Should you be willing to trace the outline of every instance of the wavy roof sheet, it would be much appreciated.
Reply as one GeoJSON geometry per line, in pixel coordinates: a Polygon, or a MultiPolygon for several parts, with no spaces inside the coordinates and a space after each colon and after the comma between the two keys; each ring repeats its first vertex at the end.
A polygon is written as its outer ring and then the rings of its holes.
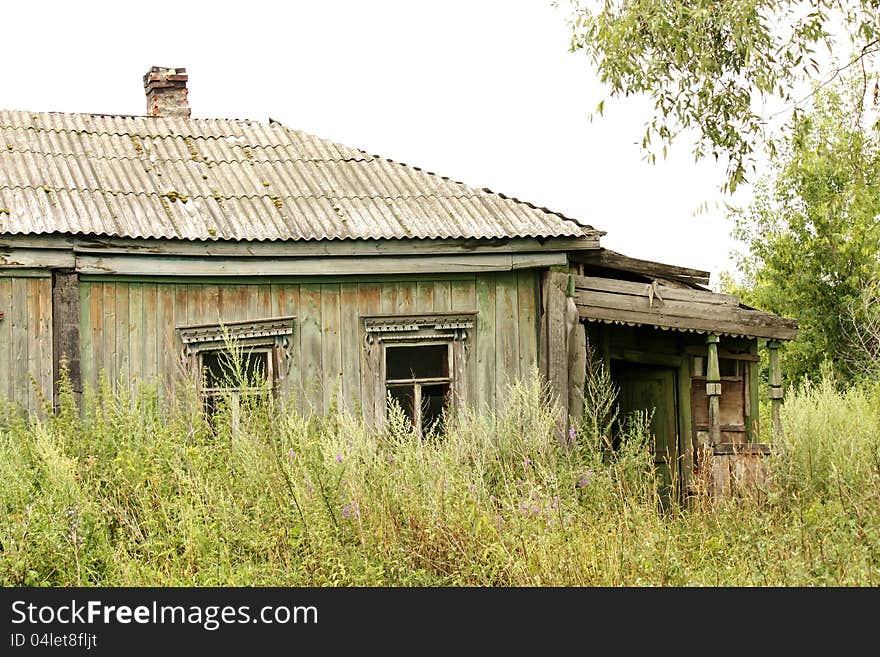
{"type": "Polygon", "coordinates": [[[533,238],[594,236],[598,231],[562,215],[485,189],[476,189],[429,172],[327,141],[278,124],[242,120],[136,117],[12,111],[0,110],[0,234],[83,234],[140,238],[174,238],[192,240],[299,240],[433,238],[533,238]]]}

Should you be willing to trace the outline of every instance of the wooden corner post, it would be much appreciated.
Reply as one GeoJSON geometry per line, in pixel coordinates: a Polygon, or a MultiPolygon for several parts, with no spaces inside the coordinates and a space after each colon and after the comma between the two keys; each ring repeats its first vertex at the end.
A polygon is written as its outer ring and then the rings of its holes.
{"type": "Polygon", "coordinates": [[[720,372],[718,356],[718,348],[719,336],[713,334],[706,337],[708,349],[706,380],[706,390],[709,406],[709,437],[711,446],[715,446],[721,443],[720,403],[721,387],[720,372]]]}
{"type": "Polygon", "coordinates": [[[782,378],[779,354],[780,341],[772,340],[768,342],[769,356],[769,375],[770,395],[771,403],[772,433],[774,441],[779,441],[782,437],[781,407],[784,396],[782,385],[782,378]]]}
{"type": "Polygon", "coordinates": [[[560,406],[556,432],[559,438],[563,440],[567,430],[569,393],[568,376],[569,372],[568,359],[568,332],[566,327],[568,274],[564,272],[551,270],[544,273],[542,284],[542,317],[540,355],[541,371],[549,386],[551,395],[560,406]]]}

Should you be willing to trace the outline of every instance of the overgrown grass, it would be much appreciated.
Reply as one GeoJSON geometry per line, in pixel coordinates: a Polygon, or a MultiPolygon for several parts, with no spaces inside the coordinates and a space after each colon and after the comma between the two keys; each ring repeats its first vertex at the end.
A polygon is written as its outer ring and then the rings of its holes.
{"type": "Polygon", "coordinates": [[[880,581],[880,388],[867,386],[840,394],[828,381],[792,392],[784,407],[787,438],[773,461],[774,487],[763,500],[740,499],[661,510],[642,426],[633,422],[619,452],[610,456],[595,417],[566,445],[553,438],[553,409],[544,404],[539,382],[516,385],[501,412],[453,419],[445,436],[417,439],[397,412],[386,431],[377,436],[346,414],[318,420],[270,404],[245,410],[237,431],[221,416],[214,430],[204,421],[198,404],[184,398],[170,408],[162,407],[154,390],[111,394],[107,386],[88,398],[81,416],[67,394],[61,414],[29,424],[10,411],[0,421],[0,581],[5,586],[40,585],[879,585],[880,581]]]}

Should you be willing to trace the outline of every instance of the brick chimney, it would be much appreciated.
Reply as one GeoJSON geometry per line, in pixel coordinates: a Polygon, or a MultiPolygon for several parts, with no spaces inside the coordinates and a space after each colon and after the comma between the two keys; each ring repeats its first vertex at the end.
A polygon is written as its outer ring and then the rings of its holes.
{"type": "Polygon", "coordinates": [[[167,68],[153,66],[143,77],[147,104],[147,115],[177,118],[189,118],[192,113],[187,99],[187,83],[188,77],[185,68],[167,68]]]}

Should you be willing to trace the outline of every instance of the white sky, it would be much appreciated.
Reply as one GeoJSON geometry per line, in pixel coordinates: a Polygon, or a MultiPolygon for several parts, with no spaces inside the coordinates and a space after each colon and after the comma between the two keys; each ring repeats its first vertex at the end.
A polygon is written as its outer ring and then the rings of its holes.
{"type": "Polygon", "coordinates": [[[194,117],[273,118],[294,128],[557,210],[608,232],[602,245],[632,256],[709,270],[715,283],[719,271],[734,268],[727,255],[733,246],[718,189],[723,179],[723,167],[707,160],[694,164],[689,142],[671,148],[668,159],[652,166],[644,162],[638,143],[649,115],[646,101],[607,102],[605,116],[590,123],[587,116],[605,95],[584,55],[570,53],[565,14],[548,0],[356,0],[267,2],[260,0],[229,2],[52,2],[3,4],[0,70],[0,106],[12,110],[144,114],[143,74],[153,65],[186,68],[189,75],[189,97],[194,117]],[[695,216],[696,208],[707,201],[711,209],[695,216]]]}

